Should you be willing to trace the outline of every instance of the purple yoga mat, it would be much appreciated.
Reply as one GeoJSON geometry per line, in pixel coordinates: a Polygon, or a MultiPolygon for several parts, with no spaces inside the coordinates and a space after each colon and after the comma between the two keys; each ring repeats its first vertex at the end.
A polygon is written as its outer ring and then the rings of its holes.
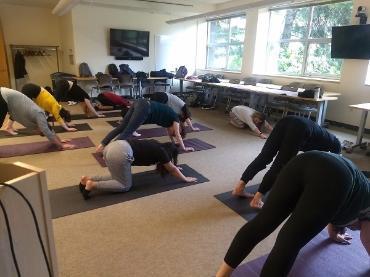
{"type": "MultiPolygon", "coordinates": [[[[137,132],[142,135],[139,137],[135,137],[131,136],[130,138],[135,138],[139,139],[156,137],[167,136],[167,131],[165,128],[161,127],[156,127],[154,128],[138,129],[137,132]]],[[[202,131],[205,131],[214,130],[204,125],[198,123],[194,123],[193,126],[199,128],[201,132],[202,131]]],[[[109,124],[114,127],[117,127],[118,125],[117,121],[108,121],[109,124]]],[[[186,132],[188,133],[193,132],[189,126],[186,126],[186,132]]]]}
{"type": "MultiPolygon", "coordinates": [[[[0,158],[28,155],[35,154],[53,152],[60,151],[53,144],[48,141],[41,141],[43,142],[26,143],[22,144],[8,145],[0,146],[0,158]]],[[[77,149],[86,148],[95,146],[93,142],[91,141],[89,137],[82,137],[78,138],[73,138],[70,143],[75,145],[77,149]]]]}
{"type": "MultiPolygon", "coordinates": [[[[216,147],[212,145],[205,142],[201,140],[196,138],[191,138],[193,139],[185,139],[184,142],[185,146],[188,147],[193,147],[195,150],[196,151],[208,150],[209,149],[215,148],[216,147]]],[[[92,155],[102,167],[106,167],[106,164],[101,154],[95,153],[92,154],[92,155]]],[[[191,152],[186,152],[181,149],[179,150],[179,154],[189,153],[193,153],[191,152]]]]}
{"type": "MultiPolygon", "coordinates": [[[[303,248],[298,256],[288,277],[326,277],[330,276],[335,277],[361,277],[370,276],[370,259],[360,240],[358,231],[352,231],[351,236],[353,237],[351,245],[345,245],[334,243],[329,239],[326,230],[323,230],[303,248]]],[[[235,270],[232,275],[232,277],[256,277],[260,276],[260,272],[267,257],[267,254],[261,257],[239,266],[235,270]]]]}

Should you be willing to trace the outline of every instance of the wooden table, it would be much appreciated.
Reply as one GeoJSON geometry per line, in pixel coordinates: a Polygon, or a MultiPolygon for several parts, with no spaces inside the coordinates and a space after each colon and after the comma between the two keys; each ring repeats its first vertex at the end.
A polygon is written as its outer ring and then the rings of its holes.
{"type": "Polygon", "coordinates": [[[350,108],[358,109],[362,111],[358,132],[357,134],[356,145],[352,146],[352,148],[356,146],[360,146],[362,143],[363,136],[365,128],[367,117],[370,110],[370,103],[363,103],[361,104],[349,105],[350,108]]]}
{"type": "Polygon", "coordinates": [[[318,125],[322,126],[325,120],[328,101],[333,101],[338,99],[339,93],[334,93],[324,94],[322,98],[317,99],[311,98],[303,98],[298,96],[298,92],[287,91],[285,90],[281,90],[282,86],[270,84],[257,84],[256,86],[240,84],[233,84],[228,82],[228,80],[223,80],[219,83],[207,83],[203,82],[199,79],[195,79],[191,80],[187,79],[185,80],[194,83],[200,83],[205,85],[224,89],[225,92],[228,89],[234,89],[251,93],[268,95],[277,96],[293,100],[297,100],[306,102],[317,106],[317,110],[316,121],[318,125]]]}

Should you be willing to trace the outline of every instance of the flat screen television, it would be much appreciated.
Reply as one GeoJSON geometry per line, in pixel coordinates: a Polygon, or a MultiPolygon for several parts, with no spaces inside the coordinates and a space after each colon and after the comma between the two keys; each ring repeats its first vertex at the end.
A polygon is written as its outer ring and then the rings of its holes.
{"type": "Polygon", "coordinates": [[[116,29],[110,29],[110,54],[113,56],[123,58],[132,58],[149,57],[149,32],[147,31],[126,30],[116,29]]]}
{"type": "Polygon", "coordinates": [[[370,60],[370,23],[365,25],[356,25],[332,27],[331,58],[355,59],[363,59],[370,60]]]}

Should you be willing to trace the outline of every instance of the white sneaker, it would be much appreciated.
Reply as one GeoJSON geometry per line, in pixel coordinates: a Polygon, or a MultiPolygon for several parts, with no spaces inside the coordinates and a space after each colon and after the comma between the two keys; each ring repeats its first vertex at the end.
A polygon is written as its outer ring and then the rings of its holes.
{"type": "Polygon", "coordinates": [[[134,131],[132,135],[136,137],[140,137],[142,135],[140,134],[135,131],[135,133],[134,131]]]}

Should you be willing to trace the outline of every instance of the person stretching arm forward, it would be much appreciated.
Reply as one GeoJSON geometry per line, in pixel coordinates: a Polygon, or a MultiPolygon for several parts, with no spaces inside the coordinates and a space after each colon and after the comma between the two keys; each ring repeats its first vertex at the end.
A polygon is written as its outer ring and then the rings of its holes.
{"type": "Polygon", "coordinates": [[[194,151],[194,148],[190,147],[185,147],[183,140],[185,136],[185,129],[183,125],[180,121],[176,113],[169,107],[163,104],[143,99],[137,99],[128,111],[119,126],[114,129],[102,140],[100,145],[96,148],[97,152],[102,152],[105,146],[113,139],[121,140],[125,140],[131,136],[142,124],[158,124],[158,125],[166,128],[170,138],[175,137],[181,148],[186,151],[194,151]]]}
{"type": "Polygon", "coordinates": [[[260,277],[281,276],[288,276],[291,269],[300,250],[313,238],[327,226],[330,238],[344,244],[350,244],[350,237],[345,233],[344,226],[356,226],[360,231],[360,237],[363,245],[370,256],[370,182],[360,170],[349,160],[336,154],[317,151],[310,151],[293,158],[281,171],[269,195],[263,208],[256,217],[244,225],[235,236],[221,266],[215,277],[229,277],[233,271],[253,249],[257,244],[269,235],[283,222],[287,219],[278,235],[275,243],[261,271],[260,277]]]}
{"type": "Polygon", "coordinates": [[[154,140],[117,140],[108,144],[104,149],[103,155],[109,171],[111,175],[103,177],[97,176],[94,177],[82,176],[79,188],[85,199],[89,199],[91,190],[102,190],[114,192],[125,192],[129,191],[132,185],[132,179],[131,166],[143,166],[156,165],[158,171],[162,176],[170,174],[185,182],[195,182],[196,178],[184,176],[177,166],[177,161],[178,149],[173,143],[160,143],[154,140]]]}
{"type": "Polygon", "coordinates": [[[51,114],[54,118],[65,130],[70,132],[77,131],[77,129],[69,127],[67,123],[71,122],[71,116],[69,111],[65,110],[47,90],[37,85],[31,83],[27,83],[29,84],[24,85],[21,92],[31,99],[40,107],[47,112],[51,114]]]}
{"type": "Polygon", "coordinates": [[[75,145],[67,144],[68,140],[62,140],[53,132],[48,124],[47,119],[44,112],[30,99],[26,96],[20,92],[8,88],[0,87],[0,100],[1,106],[0,123],[1,127],[7,113],[11,114],[10,115],[11,119],[18,122],[27,128],[38,129],[41,133],[47,137],[49,141],[56,145],[60,150],[67,149],[73,149],[75,145]]]}
{"type": "Polygon", "coordinates": [[[267,122],[263,113],[258,112],[253,109],[249,107],[240,105],[241,106],[234,106],[230,112],[230,123],[234,126],[238,128],[245,128],[246,125],[256,134],[262,139],[266,139],[267,135],[262,132],[263,128],[267,129],[268,133],[272,131],[271,125],[267,122]]]}
{"type": "Polygon", "coordinates": [[[56,83],[56,94],[58,95],[57,99],[60,100],[59,98],[63,98],[67,100],[73,101],[81,104],[82,107],[84,112],[87,116],[104,117],[105,117],[105,115],[98,113],[91,102],[89,95],[79,86],[75,83],[71,81],[64,80],[62,79],[63,80],[58,80],[56,83]]]}
{"type": "Polygon", "coordinates": [[[308,151],[312,150],[329,151],[335,153],[341,153],[341,144],[337,138],[311,120],[302,117],[294,116],[288,116],[278,121],[263,147],[260,153],[244,172],[241,179],[235,187],[232,193],[236,196],[253,197],[250,205],[254,208],[262,208],[263,205],[262,198],[272,187],[278,174],[288,161],[294,157],[300,151],[308,151]],[[265,168],[276,157],[269,170],[265,175],[259,187],[258,191],[254,196],[244,192],[245,186],[257,173],[265,168]]]}
{"type": "Polygon", "coordinates": [[[199,131],[200,129],[192,125],[191,114],[191,113],[185,102],[181,99],[175,95],[170,93],[164,92],[156,92],[150,96],[150,100],[158,102],[167,105],[174,110],[174,111],[179,117],[181,121],[186,123],[191,129],[193,131],[199,131]]]}

